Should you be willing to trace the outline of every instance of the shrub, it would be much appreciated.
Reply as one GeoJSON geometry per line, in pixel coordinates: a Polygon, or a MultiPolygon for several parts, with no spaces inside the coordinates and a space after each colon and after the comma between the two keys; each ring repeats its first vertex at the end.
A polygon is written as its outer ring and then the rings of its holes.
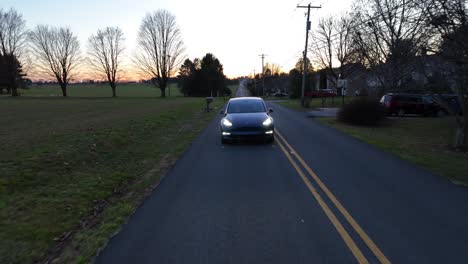
{"type": "Polygon", "coordinates": [[[352,100],[352,101],[344,105],[342,109],[338,113],[338,120],[342,122],[354,125],[374,126],[379,124],[386,116],[386,111],[384,107],[380,104],[378,100],[375,99],[363,98],[352,100]]]}

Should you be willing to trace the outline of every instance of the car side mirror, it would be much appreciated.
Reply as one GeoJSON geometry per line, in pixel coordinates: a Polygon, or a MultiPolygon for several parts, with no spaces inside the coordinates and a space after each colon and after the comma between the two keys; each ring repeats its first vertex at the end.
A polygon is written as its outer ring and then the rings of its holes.
{"type": "Polygon", "coordinates": [[[274,112],[272,108],[271,107],[268,111],[268,113],[273,113],[274,112]]]}
{"type": "Polygon", "coordinates": [[[224,115],[225,114],[224,110],[222,110],[218,113],[221,115],[224,115]]]}

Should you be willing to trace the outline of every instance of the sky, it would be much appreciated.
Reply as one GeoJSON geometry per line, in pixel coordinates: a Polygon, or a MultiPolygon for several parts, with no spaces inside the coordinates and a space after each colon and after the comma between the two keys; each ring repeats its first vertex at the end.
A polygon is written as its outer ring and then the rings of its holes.
{"type": "Polygon", "coordinates": [[[265,63],[279,64],[284,71],[289,71],[301,55],[304,48],[305,37],[306,9],[296,9],[297,4],[306,5],[322,5],[322,9],[311,10],[312,29],[316,28],[319,17],[337,15],[350,9],[352,0],[284,0],[280,1],[264,0],[151,0],[77,0],[73,1],[59,0],[1,0],[0,8],[8,9],[12,7],[22,14],[28,28],[32,29],[39,24],[70,27],[80,42],[82,53],[86,54],[87,39],[98,30],[110,26],[118,26],[123,30],[125,38],[125,62],[130,63],[132,55],[135,54],[137,33],[142,19],[147,13],[161,9],[166,9],[176,16],[176,20],[180,28],[185,46],[185,58],[201,58],[207,53],[213,53],[224,66],[224,74],[231,78],[253,74],[254,70],[261,73],[262,63],[259,54],[266,54],[265,63]]]}

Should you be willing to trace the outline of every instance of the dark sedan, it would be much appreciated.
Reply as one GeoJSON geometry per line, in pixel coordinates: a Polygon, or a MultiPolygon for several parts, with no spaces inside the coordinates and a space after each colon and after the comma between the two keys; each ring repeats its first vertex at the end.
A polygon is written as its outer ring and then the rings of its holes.
{"type": "Polygon", "coordinates": [[[274,121],[270,114],[274,111],[271,109],[267,110],[266,105],[262,98],[252,97],[244,97],[240,98],[234,98],[229,100],[225,111],[221,111],[220,114],[224,115],[221,121],[220,128],[221,126],[221,142],[224,143],[237,139],[247,138],[254,139],[263,139],[270,143],[274,141],[274,121]]]}

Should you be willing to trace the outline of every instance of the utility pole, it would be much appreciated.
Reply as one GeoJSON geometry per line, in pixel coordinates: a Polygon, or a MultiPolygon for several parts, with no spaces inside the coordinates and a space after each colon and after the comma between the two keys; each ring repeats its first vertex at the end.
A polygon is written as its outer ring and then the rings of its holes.
{"type": "Polygon", "coordinates": [[[266,95],[265,94],[264,76],[264,58],[268,55],[264,54],[260,54],[262,55],[258,55],[262,58],[262,96],[266,95]]]}
{"type": "Polygon", "coordinates": [[[256,79],[256,72],[254,68],[254,79],[253,77],[254,84],[254,88],[255,94],[257,92],[256,79]]]}
{"type": "Polygon", "coordinates": [[[307,8],[307,16],[306,29],[306,33],[305,48],[303,54],[303,76],[302,80],[301,97],[301,102],[304,107],[305,103],[305,99],[304,101],[305,93],[305,87],[307,75],[308,67],[307,58],[307,54],[309,31],[311,27],[310,16],[310,8],[317,9],[321,8],[321,6],[313,6],[312,7],[310,3],[306,6],[299,6],[298,4],[297,8],[307,8]]]}

